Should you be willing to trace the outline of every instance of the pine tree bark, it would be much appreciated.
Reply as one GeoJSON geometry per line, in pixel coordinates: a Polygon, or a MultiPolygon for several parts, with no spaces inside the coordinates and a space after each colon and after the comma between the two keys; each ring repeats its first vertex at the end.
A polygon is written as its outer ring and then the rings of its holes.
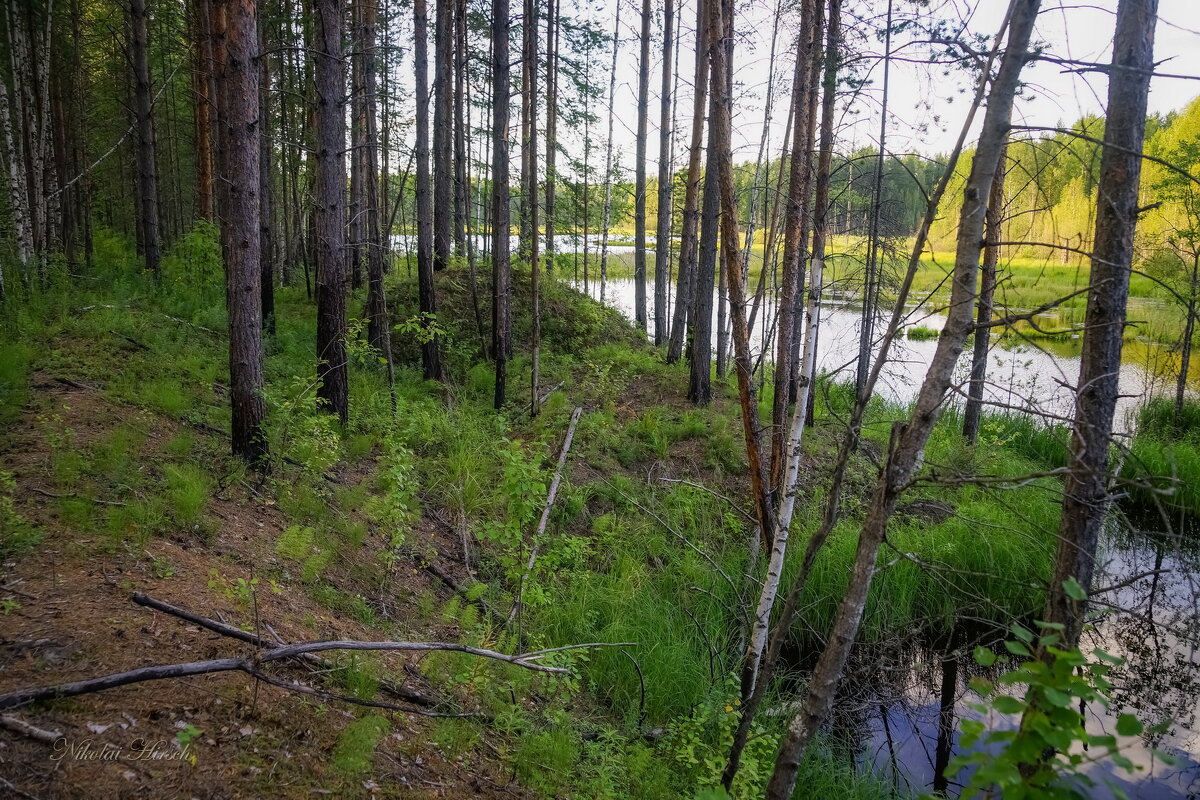
{"type": "Polygon", "coordinates": [[[212,15],[211,0],[196,0],[194,7],[195,29],[197,38],[195,46],[195,77],[196,99],[195,105],[197,186],[197,212],[200,217],[211,222],[214,218],[213,195],[213,150],[211,130],[212,124],[212,43],[210,26],[212,15]]]}
{"type": "MultiPolygon", "coordinates": [[[[960,213],[957,246],[948,318],[908,421],[894,424],[885,458],[862,527],[848,586],[839,607],[825,646],[814,669],[800,710],[793,718],[784,737],[766,793],[767,800],[786,800],[793,795],[798,768],[807,748],[828,713],[864,613],[876,566],[877,556],[899,496],[919,466],[928,438],[941,412],[959,356],[974,325],[972,313],[983,241],[986,203],[1011,121],[1013,104],[1023,66],[1029,57],[1028,46],[1041,0],[1012,0],[1009,9],[1007,48],[992,86],[960,213]]],[[[892,335],[899,323],[894,316],[892,335]]]]}
{"type": "Polygon", "coordinates": [[[145,267],[157,276],[160,257],[159,228],[158,185],[151,84],[149,66],[148,20],[146,0],[130,0],[131,42],[136,124],[137,128],[137,165],[140,203],[138,213],[145,267]]]}
{"type": "Polygon", "coordinates": [[[348,369],[345,337],[347,328],[345,246],[346,205],[345,124],[344,109],[346,89],[346,78],[342,49],[343,0],[313,0],[314,27],[315,146],[313,154],[313,230],[316,271],[318,398],[345,425],[348,420],[348,369]]]}
{"type": "Polygon", "coordinates": [[[262,17],[257,17],[257,45],[256,58],[260,71],[258,142],[260,150],[260,161],[259,165],[260,185],[259,193],[260,205],[259,221],[260,229],[261,312],[263,330],[273,336],[276,332],[274,290],[275,282],[273,209],[271,123],[270,102],[270,71],[266,32],[262,17]]]}
{"type": "Polygon", "coordinates": [[[635,193],[635,241],[634,264],[635,298],[635,324],[644,331],[647,327],[646,246],[646,168],[649,86],[650,21],[652,14],[651,0],[643,0],[641,16],[641,45],[639,67],[637,132],[636,136],[635,193]]]}
{"type": "MultiPolygon", "coordinates": [[[[694,325],[694,319],[688,322],[693,301],[696,266],[696,253],[701,175],[700,162],[704,132],[708,69],[707,58],[697,58],[693,77],[694,103],[680,242],[680,253],[675,301],[666,358],[667,363],[675,363],[682,355],[689,324],[694,325]]],[[[697,12],[697,52],[703,51],[707,37],[706,11],[701,0],[697,12]]]]}
{"type": "Polygon", "coordinates": [[[523,193],[526,203],[528,260],[531,278],[531,415],[536,416],[540,409],[540,348],[541,330],[540,307],[540,276],[537,165],[537,96],[536,85],[538,70],[537,34],[538,0],[524,0],[522,28],[523,35],[522,86],[523,126],[525,133],[522,145],[524,182],[523,193]]]}
{"type": "Polygon", "coordinates": [[[267,444],[263,429],[265,414],[261,313],[260,226],[260,107],[258,55],[257,4],[254,0],[215,0],[216,24],[214,28],[219,39],[216,83],[220,102],[218,115],[220,149],[217,163],[221,238],[225,264],[229,329],[230,390],[233,452],[260,468],[266,466],[267,444]]]}
{"type": "Polygon", "coordinates": [[[385,258],[390,249],[382,229],[379,178],[379,142],[377,112],[377,35],[375,2],[366,2],[362,8],[363,49],[362,59],[365,113],[364,117],[365,209],[367,240],[367,267],[368,289],[367,297],[368,341],[384,360],[390,383],[394,383],[390,325],[384,284],[385,258]]]}
{"type": "MultiPolygon", "coordinates": [[[[604,304],[607,285],[607,269],[609,230],[611,222],[613,177],[614,140],[613,136],[614,108],[616,81],[616,71],[620,40],[620,19],[622,3],[617,3],[613,32],[611,65],[609,75],[606,152],[606,157],[604,178],[605,182],[605,193],[601,239],[600,267],[601,277],[600,302],[604,304]]],[[[705,61],[701,57],[697,61],[705,61]]]]}
{"type": "Polygon", "coordinates": [[[436,0],[435,39],[435,62],[433,136],[433,171],[434,175],[433,202],[433,271],[442,271],[449,265],[452,249],[453,195],[454,184],[452,135],[453,83],[453,44],[454,40],[452,0],[436,0]]]}
{"type": "Polygon", "coordinates": [[[555,253],[556,175],[557,137],[557,113],[559,54],[558,50],[560,19],[560,0],[549,0],[546,26],[548,49],[546,64],[546,133],[545,152],[546,174],[544,191],[545,203],[545,255],[547,275],[553,276],[555,253]]]}
{"type": "MultiPolygon", "coordinates": [[[[417,234],[417,259],[419,307],[426,324],[436,315],[436,295],[434,281],[434,214],[430,183],[428,106],[429,108],[427,35],[428,19],[426,0],[414,0],[414,49],[416,84],[416,130],[414,151],[416,178],[415,210],[417,234]]],[[[442,380],[438,338],[430,332],[422,344],[423,373],[426,380],[442,380]]]]}
{"type": "Polygon", "coordinates": [[[498,411],[502,409],[506,400],[507,364],[509,349],[509,290],[511,270],[509,259],[510,202],[509,191],[509,98],[510,88],[509,39],[510,21],[509,0],[492,0],[492,142],[493,146],[492,169],[492,243],[493,289],[492,349],[495,362],[494,408],[498,411]]]}
{"type": "Polygon", "coordinates": [[[658,347],[664,346],[668,340],[667,292],[670,276],[672,197],[671,151],[672,120],[674,17],[674,0],[664,0],[663,17],[663,65],[660,98],[659,146],[658,165],[658,202],[655,249],[654,326],[654,344],[658,347]]]}
{"type": "MultiPolygon", "coordinates": [[[[696,405],[707,405],[712,398],[711,379],[713,340],[713,303],[716,278],[719,213],[718,171],[716,131],[710,121],[717,112],[715,104],[718,95],[717,76],[711,75],[711,91],[709,99],[709,124],[700,225],[699,248],[693,285],[690,335],[688,343],[689,375],[689,400],[696,405]]],[[[706,29],[707,37],[706,52],[723,38],[724,31],[713,27],[712,3],[719,3],[723,0],[700,0],[707,17],[706,29]]]]}

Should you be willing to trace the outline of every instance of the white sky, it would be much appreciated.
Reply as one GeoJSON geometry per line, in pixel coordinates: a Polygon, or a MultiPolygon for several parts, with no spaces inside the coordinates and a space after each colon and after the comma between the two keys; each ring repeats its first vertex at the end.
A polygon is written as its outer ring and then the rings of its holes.
{"type": "MultiPolygon", "coordinates": [[[[787,113],[797,13],[791,10],[781,17],[774,61],[769,58],[776,0],[742,0],[738,5],[735,52],[735,161],[753,160],[757,155],[763,120],[763,102],[773,63],[775,75],[769,152],[777,157],[787,113]]],[[[947,78],[939,69],[893,60],[888,150],[895,152],[919,151],[929,154],[949,151],[958,134],[970,91],[967,76],[956,70],[947,78]]],[[[1025,124],[1051,126],[1070,123],[1087,113],[1102,114],[1108,85],[1104,73],[1064,74],[1062,66],[1039,61],[1027,67],[1024,74],[1030,98],[1017,104],[1018,119],[1025,124]]],[[[1104,63],[1110,60],[1116,0],[1044,0],[1036,35],[1052,56],[1104,63]]],[[[607,0],[594,6],[593,19],[611,30],[616,2],[625,2],[621,14],[622,39],[618,65],[614,136],[627,175],[633,170],[640,8],[639,0],[607,0]]],[[[1161,72],[1200,76],[1200,0],[1161,0],[1154,55],[1161,72]]],[[[877,139],[883,43],[873,37],[858,45],[873,48],[872,84],[842,116],[839,137],[843,147],[870,145],[877,139]]],[[[683,27],[678,68],[683,78],[678,100],[675,166],[682,166],[690,121],[695,17],[695,0],[686,0],[676,19],[683,27]]],[[[967,32],[994,35],[1007,7],[1007,0],[940,0],[945,15],[965,20],[967,32]]],[[[1156,77],[1151,84],[1150,111],[1162,113],[1180,109],[1200,93],[1200,81],[1156,77]]],[[[653,175],[657,157],[658,94],[661,81],[662,50],[660,41],[651,46],[651,118],[648,160],[653,175]]],[[[845,5],[884,16],[887,0],[845,0],[845,5]]],[[[602,98],[596,111],[602,122],[597,140],[597,166],[602,167],[605,103],[602,98]]],[[[592,69],[607,75],[610,54],[599,54],[592,69]]],[[[911,7],[907,0],[896,0],[897,15],[911,7]]],[[[906,41],[902,35],[893,42],[894,49],[906,41]]],[[[654,32],[661,37],[660,21],[656,19],[654,32]]]]}

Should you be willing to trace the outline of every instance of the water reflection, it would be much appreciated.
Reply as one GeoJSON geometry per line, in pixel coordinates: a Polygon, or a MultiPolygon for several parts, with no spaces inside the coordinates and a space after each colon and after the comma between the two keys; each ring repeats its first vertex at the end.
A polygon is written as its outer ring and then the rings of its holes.
{"type": "MultiPolygon", "coordinates": [[[[1036,345],[1008,336],[992,347],[984,398],[997,411],[1017,411],[1061,420],[1069,418],[1073,411],[1074,386],[1079,374],[1079,342],[1071,339],[1038,341],[1036,345]]],[[[860,327],[860,308],[847,299],[832,299],[823,304],[818,353],[818,371],[852,381],[860,327]]],[[[913,401],[937,346],[936,339],[921,340],[902,338],[895,341],[890,362],[883,368],[876,394],[889,402],[907,403],[913,401]]],[[[1116,425],[1122,431],[1131,429],[1133,415],[1145,396],[1168,386],[1171,377],[1160,373],[1161,349],[1155,346],[1128,347],[1131,358],[1122,366],[1116,425]]],[[[634,281],[630,279],[609,279],[605,288],[605,303],[621,311],[628,319],[634,319],[634,281]]],[[[769,359],[769,338],[777,308],[775,299],[768,299],[751,334],[751,351],[756,359],[767,345],[769,359]]],[[[904,323],[907,328],[922,327],[940,331],[946,322],[945,313],[916,307],[905,314],[904,323]]],[[[970,348],[966,349],[958,367],[950,402],[961,400],[969,373],[970,348]]],[[[588,294],[599,301],[600,285],[593,281],[588,287],[588,294]]],[[[653,297],[654,283],[648,280],[647,297],[653,297]]],[[[716,330],[717,304],[714,299],[713,326],[716,330]]],[[[650,319],[648,335],[653,338],[655,324],[650,319]]],[[[668,302],[673,307],[673,293],[668,302]]]]}
{"type": "MultiPolygon", "coordinates": [[[[1132,774],[1103,759],[1083,769],[1099,786],[1085,791],[1085,796],[1101,798],[1116,797],[1109,784],[1119,787],[1131,798],[1192,798],[1200,796],[1200,731],[1196,730],[1198,700],[1200,696],[1200,601],[1196,577],[1200,564],[1200,553],[1181,549],[1159,534],[1127,531],[1111,532],[1105,546],[1103,571],[1096,585],[1120,587],[1102,595],[1103,602],[1121,610],[1095,606],[1094,629],[1085,634],[1083,650],[1098,648],[1126,659],[1125,665],[1115,668],[1110,677],[1114,687],[1112,709],[1090,706],[1084,710],[1086,731],[1093,734],[1114,734],[1117,713],[1134,712],[1149,728],[1160,722],[1171,723],[1165,732],[1141,737],[1121,750],[1140,769],[1132,774]],[[1168,765],[1154,754],[1155,749],[1169,753],[1178,763],[1168,765]]],[[[907,673],[897,680],[869,680],[876,712],[858,731],[866,745],[861,758],[905,790],[928,791],[954,796],[960,784],[940,776],[949,758],[962,752],[957,733],[963,718],[982,720],[991,730],[1016,727],[1019,718],[994,712],[984,716],[967,706],[979,699],[966,687],[971,676],[981,671],[970,658],[971,642],[961,637],[956,645],[944,649],[922,648],[907,664],[907,673]]],[[[861,699],[850,703],[861,708],[861,699]]]]}

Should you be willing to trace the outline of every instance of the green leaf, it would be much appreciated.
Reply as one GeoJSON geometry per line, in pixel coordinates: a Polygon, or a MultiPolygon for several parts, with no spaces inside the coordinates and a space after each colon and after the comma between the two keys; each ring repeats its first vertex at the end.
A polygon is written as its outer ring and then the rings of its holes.
{"type": "Polygon", "coordinates": [[[968,684],[970,689],[981,695],[989,695],[994,689],[994,684],[990,681],[984,678],[978,677],[972,677],[968,684]]]}
{"type": "Polygon", "coordinates": [[[1053,705],[1063,708],[1067,708],[1071,706],[1073,699],[1071,695],[1067,693],[1054,688],[1048,687],[1044,689],[1044,694],[1047,700],[1053,705]]]}
{"type": "Polygon", "coordinates": [[[1140,735],[1143,730],[1143,725],[1139,719],[1133,714],[1124,713],[1119,715],[1116,725],[1117,733],[1123,736],[1133,736],[1140,735]]]}
{"type": "Polygon", "coordinates": [[[1026,704],[1022,701],[1013,697],[1005,695],[1001,695],[994,699],[992,705],[999,712],[1007,714],[1015,714],[1020,713],[1025,710],[1026,704]]]}
{"type": "Polygon", "coordinates": [[[1031,643],[1033,639],[1033,633],[1020,625],[1013,625],[1011,629],[1014,635],[1018,638],[1027,643],[1031,643]]]}
{"type": "Polygon", "coordinates": [[[1009,640],[1004,642],[1005,648],[1012,654],[1025,657],[1031,657],[1031,651],[1021,642],[1013,641],[1009,640]]]}
{"type": "Polygon", "coordinates": [[[997,657],[993,652],[986,648],[978,645],[974,650],[973,656],[977,664],[983,667],[990,667],[996,662],[997,657]]]}
{"type": "Polygon", "coordinates": [[[1080,601],[1086,600],[1087,594],[1083,588],[1073,576],[1064,581],[1062,585],[1065,593],[1073,600],[1080,601]]]}

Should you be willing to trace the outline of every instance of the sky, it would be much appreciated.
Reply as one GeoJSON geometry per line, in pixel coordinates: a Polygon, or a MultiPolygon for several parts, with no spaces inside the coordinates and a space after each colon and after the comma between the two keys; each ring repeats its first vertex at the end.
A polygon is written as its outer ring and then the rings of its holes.
{"type": "MultiPolygon", "coordinates": [[[[738,5],[734,62],[735,69],[734,156],[737,161],[755,160],[760,148],[768,86],[773,99],[767,151],[778,155],[787,114],[797,13],[793,10],[776,16],[779,0],[742,0],[738,5]],[[771,59],[772,33],[776,51],[771,59]]],[[[895,39],[890,82],[888,151],[933,154],[949,152],[956,140],[971,96],[970,76],[914,63],[920,52],[902,36],[895,39]]],[[[1084,114],[1103,114],[1108,82],[1104,73],[1068,74],[1061,65],[1037,61],[1024,71],[1025,97],[1016,107],[1018,123],[1039,126],[1069,124],[1084,114]]],[[[1044,0],[1034,39],[1045,44],[1047,55],[1101,63],[1110,61],[1116,0],[1044,0]]],[[[1200,0],[1160,0],[1155,52],[1159,72],[1200,76],[1200,0]]],[[[614,114],[614,139],[627,174],[633,171],[637,89],[639,3],[634,0],[623,1],[614,114]]],[[[874,145],[878,137],[884,42],[863,33],[871,26],[851,18],[850,36],[856,37],[855,47],[867,48],[870,84],[853,102],[844,104],[839,113],[839,139],[842,147],[874,145]]],[[[685,82],[677,97],[675,167],[685,164],[686,136],[690,127],[695,0],[685,0],[677,18],[682,24],[678,69],[685,82]]],[[[1008,4],[1006,0],[933,0],[947,17],[959,19],[967,32],[995,35],[1008,4]]],[[[1154,77],[1151,88],[1149,110],[1158,114],[1180,109],[1200,93],[1200,80],[1154,77]]],[[[651,114],[649,156],[651,175],[656,170],[658,97],[661,80],[662,40],[651,46],[651,114]]],[[[845,0],[845,5],[882,18],[888,6],[886,0],[845,0]]],[[[614,24],[615,0],[598,4],[593,17],[606,27],[614,24]]],[[[895,0],[897,13],[912,6],[907,0],[895,0]]],[[[607,55],[594,68],[607,73],[607,55]]],[[[661,37],[661,18],[654,21],[654,31],[661,37]]],[[[596,110],[603,120],[606,100],[596,110]]]]}

